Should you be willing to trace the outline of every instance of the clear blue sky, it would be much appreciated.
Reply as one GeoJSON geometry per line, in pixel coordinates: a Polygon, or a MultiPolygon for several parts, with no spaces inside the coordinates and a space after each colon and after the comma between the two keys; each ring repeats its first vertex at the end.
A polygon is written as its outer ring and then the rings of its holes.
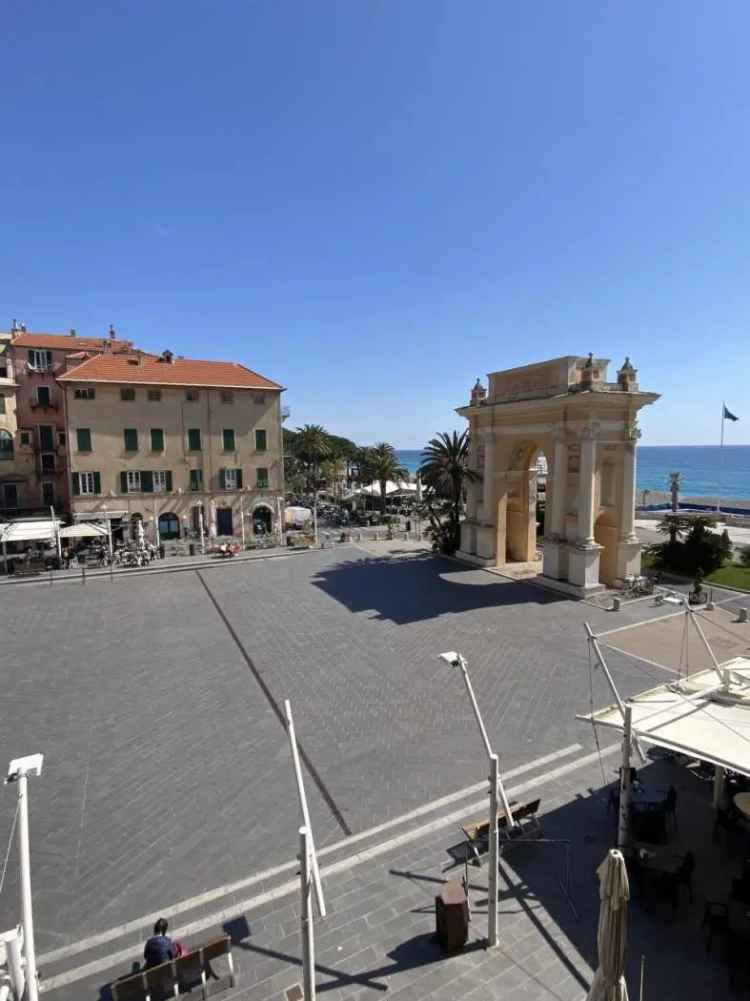
{"type": "Polygon", "coordinates": [[[8,0],[0,13],[3,54],[0,63],[0,328],[16,317],[32,328],[102,334],[110,324],[145,348],[241,361],[286,384],[292,427],[309,420],[366,443],[383,438],[408,449],[461,422],[453,412],[478,374],[563,354],[593,352],[619,361],[631,354],[645,388],[663,392],[663,400],[643,413],[644,444],[717,442],[722,396],[743,421],[726,427],[728,442],[750,441],[750,350],[750,5],[744,0],[720,2],[441,2],[437,0],[252,0],[66,3],[8,0]]]}

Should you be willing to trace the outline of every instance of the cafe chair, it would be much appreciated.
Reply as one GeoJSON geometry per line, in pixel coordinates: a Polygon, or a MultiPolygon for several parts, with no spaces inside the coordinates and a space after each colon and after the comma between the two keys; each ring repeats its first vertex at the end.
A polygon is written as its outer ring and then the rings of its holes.
{"type": "Polygon", "coordinates": [[[729,931],[728,916],[728,910],[726,904],[720,902],[706,901],[704,913],[701,925],[701,931],[707,929],[706,951],[710,952],[714,934],[720,934],[727,935],[729,931]]]}

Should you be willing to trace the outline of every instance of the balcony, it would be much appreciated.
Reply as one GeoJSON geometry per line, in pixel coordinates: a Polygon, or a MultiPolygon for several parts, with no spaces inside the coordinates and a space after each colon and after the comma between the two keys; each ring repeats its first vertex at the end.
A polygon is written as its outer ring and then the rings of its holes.
{"type": "Polygon", "coordinates": [[[60,410],[59,403],[54,400],[50,400],[49,402],[44,402],[32,401],[30,404],[30,409],[34,410],[47,411],[47,410],[56,411],[60,410]]]}

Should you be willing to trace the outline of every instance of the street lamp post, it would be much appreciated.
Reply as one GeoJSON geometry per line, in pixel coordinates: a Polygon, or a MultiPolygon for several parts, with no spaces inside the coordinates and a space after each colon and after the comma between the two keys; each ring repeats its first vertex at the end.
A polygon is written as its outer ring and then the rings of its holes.
{"type": "Polygon", "coordinates": [[[484,746],[487,754],[490,767],[490,809],[489,826],[490,840],[489,847],[490,861],[488,915],[488,946],[493,947],[498,944],[498,892],[497,885],[499,862],[499,850],[497,816],[498,812],[498,794],[502,804],[509,828],[515,825],[510,805],[499,772],[498,756],[493,752],[470,679],[466,660],[459,652],[451,651],[439,655],[450,666],[460,668],[484,746]]]}
{"type": "Polygon", "coordinates": [[[198,507],[198,515],[201,551],[202,555],[205,555],[205,532],[204,521],[203,502],[200,500],[198,507]]]}

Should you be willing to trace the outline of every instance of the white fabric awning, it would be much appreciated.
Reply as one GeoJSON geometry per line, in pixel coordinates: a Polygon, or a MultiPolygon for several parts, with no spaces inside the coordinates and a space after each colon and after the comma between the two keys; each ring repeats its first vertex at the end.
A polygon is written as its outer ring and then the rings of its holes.
{"type": "MultiPolygon", "coordinates": [[[[386,486],[386,496],[390,496],[397,493],[405,493],[412,494],[417,492],[417,488],[416,484],[404,483],[397,483],[393,481],[387,481],[386,486]]],[[[380,483],[374,483],[355,492],[356,494],[381,497],[380,483]]]]}
{"type": "Polygon", "coordinates": [[[54,540],[56,529],[60,524],[59,520],[45,519],[36,520],[16,521],[0,525],[0,543],[10,543],[30,541],[41,541],[49,539],[54,540]]]}
{"type": "Polygon", "coordinates": [[[101,526],[88,523],[81,523],[68,526],[60,530],[59,535],[61,539],[68,538],[99,537],[108,535],[107,530],[101,526]]]}
{"type": "MultiPolygon", "coordinates": [[[[642,693],[630,701],[633,735],[643,741],[750,776],[750,659],[739,657],[722,664],[722,670],[729,669],[731,676],[730,691],[723,691],[719,676],[715,670],[701,671],[677,682],[665,684],[642,693]]],[[[582,717],[578,719],[592,720],[595,725],[622,730],[623,720],[617,704],[582,717]]]]}

